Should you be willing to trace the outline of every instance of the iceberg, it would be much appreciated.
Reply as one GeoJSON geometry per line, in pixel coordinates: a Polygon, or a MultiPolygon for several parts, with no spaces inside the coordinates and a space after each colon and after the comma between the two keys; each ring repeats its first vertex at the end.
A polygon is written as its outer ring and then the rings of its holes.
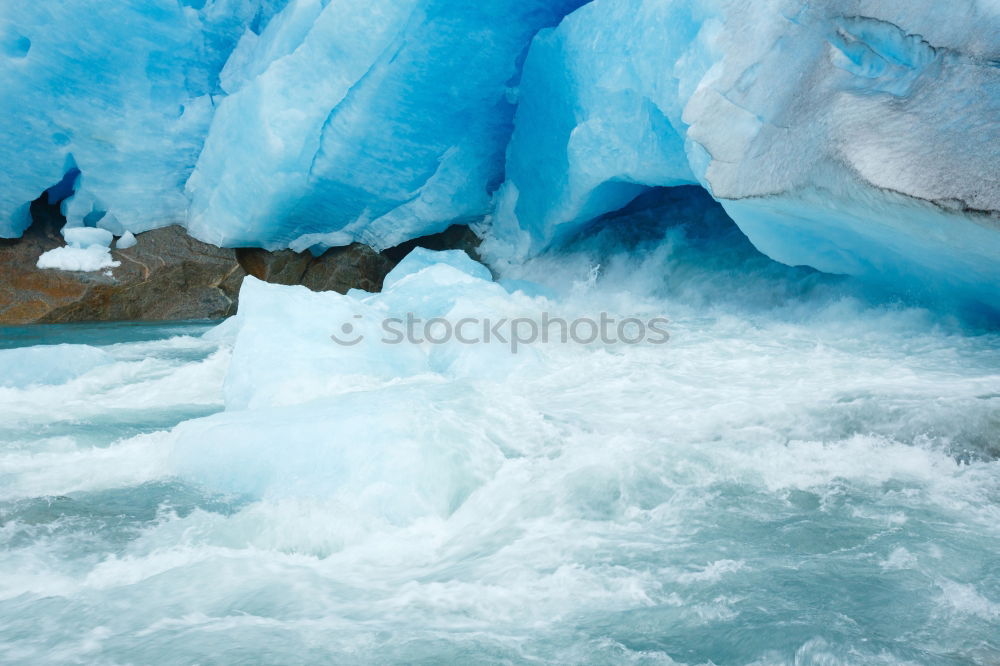
{"type": "Polygon", "coordinates": [[[641,0],[595,0],[534,40],[525,64],[504,183],[498,197],[490,252],[495,260],[523,257],[560,243],[597,215],[619,208],[647,187],[700,183],[716,198],[760,250],[784,263],[967,294],[1000,306],[1000,123],[1000,68],[996,67],[1000,16],[996,3],[968,0],[946,6],[929,2],[802,2],[778,0],[760,3],[641,0]]]}
{"type": "Polygon", "coordinates": [[[69,382],[100,366],[107,365],[114,361],[112,356],[99,348],[83,344],[57,344],[5,349],[0,349],[0,389],[23,389],[27,387],[46,385],[57,385],[69,382]]]}
{"type": "Polygon", "coordinates": [[[423,322],[444,317],[456,322],[462,318],[538,311],[542,304],[521,294],[511,294],[492,280],[487,269],[460,251],[434,252],[417,248],[387,277],[385,290],[377,295],[355,290],[343,296],[335,292],[313,292],[303,287],[268,284],[248,276],[243,284],[238,315],[215,334],[232,341],[232,356],[224,387],[226,412],[180,424],[174,433],[173,465],[179,475],[223,492],[272,497],[328,496],[333,487],[339,502],[372,519],[401,525],[426,515],[448,516],[481,481],[489,477],[503,458],[488,431],[470,433],[463,420],[428,418],[428,395],[462,412],[461,403],[478,398],[449,380],[495,378],[507,376],[527,354],[513,355],[504,344],[464,344],[457,340],[416,344],[389,334],[388,320],[402,323],[409,314],[423,322]]]}
{"type": "MultiPolygon", "coordinates": [[[[232,363],[225,387],[226,403],[228,409],[253,409],[299,402],[306,397],[320,397],[352,385],[350,378],[376,378],[381,381],[433,371],[442,372],[448,369],[487,376],[503,368],[492,359],[473,368],[470,358],[483,359],[461,343],[412,345],[396,339],[386,322],[390,319],[404,321],[409,313],[425,321],[446,316],[451,319],[522,311],[530,300],[520,295],[514,297],[492,279],[489,270],[460,251],[435,252],[417,247],[385,279],[383,292],[375,294],[353,289],[344,296],[335,292],[314,292],[302,286],[272,285],[248,276],[241,287],[239,311],[230,325],[236,333],[232,363]],[[269,363],[257,362],[268,358],[282,361],[269,363]]],[[[502,346],[496,349],[497,359],[510,354],[502,346]]]]}

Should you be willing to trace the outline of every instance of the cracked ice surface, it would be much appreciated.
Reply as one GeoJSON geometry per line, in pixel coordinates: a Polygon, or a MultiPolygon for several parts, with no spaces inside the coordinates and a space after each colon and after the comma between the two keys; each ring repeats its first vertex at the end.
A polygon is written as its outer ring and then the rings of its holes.
{"type": "Polygon", "coordinates": [[[91,0],[7,4],[0,12],[1,154],[11,166],[0,174],[0,237],[18,237],[28,224],[28,202],[62,180],[73,195],[62,204],[72,227],[95,223],[117,234],[177,223],[213,244],[302,249],[364,242],[380,249],[490,214],[494,228],[487,248],[494,261],[515,260],[558,244],[590,220],[622,206],[650,186],[704,185],[760,249],[782,262],[944,290],[1000,305],[1000,50],[1000,6],[993,0],[917,1],[687,0],[496,0],[471,4],[437,0],[154,0],[96,4],[91,0]]]}
{"type": "Polygon", "coordinates": [[[596,215],[618,208],[646,186],[700,183],[709,189],[762,251],[783,262],[894,281],[925,280],[1000,304],[994,286],[1000,278],[1000,73],[1000,5],[972,0],[943,5],[929,2],[803,2],[776,0],[758,3],[639,0],[596,0],[535,39],[526,62],[504,187],[497,206],[494,258],[524,256],[560,241],[596,215]]]}
{"type": "Polygon", "coordinates": [[[304,0],[292,3],[251,46],[234,54],[235,64],[225,77],[234,90],[219,106],[203,152],[187,188],[192,199],[190,230],[201,239],[220,244],[246,244],[303,249],[317,245],[345,245],[357,239],[382,248],[446,228],[451,222],[488,213],[492,191],[503,177],[503,156],[514,108],[508,96],[518,74],[519,56],[539,28],[554,24],[583,0],[502,0],[467,4],[439,0],[379,2],[344,0],[324,4],[304,0]]]}
{"type": "Polygon", "coordinates": [[[83,172],[74,197],[63,206],[71,221],[80,224],[87,215],[108,213],[104,225],[121,233],[119,224],[137,232],[186,220],[188,201],[182,189],[199,154],[213,111],[213,97],[219,94],[218,75],[241,34],[264,25],[285,0],[124,0],[100,4],[89,0],[61,0],[57,2],[5,2],[0,9],[0,118],[0,153],[6,166],[0,173],[0,237],[18,237],[29,224],[28,204],[43,191],[59,182],[68,171],[79,166],[83,172]]]}

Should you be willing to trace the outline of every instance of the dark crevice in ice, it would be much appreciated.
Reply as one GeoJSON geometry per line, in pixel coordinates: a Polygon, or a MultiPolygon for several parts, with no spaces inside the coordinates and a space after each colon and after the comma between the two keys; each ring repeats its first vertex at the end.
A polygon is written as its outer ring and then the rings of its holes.
{"type": "Polygon", "coordinates": [[[74,194],[81,171],[75,166],[71,166],[66,172],[61,180],[41,193],[29,206],[30,225],[22,235],[40,238],[48,238],[62,242],[61,231],[67,221],[62,209],[63,202],[74,194]]]}

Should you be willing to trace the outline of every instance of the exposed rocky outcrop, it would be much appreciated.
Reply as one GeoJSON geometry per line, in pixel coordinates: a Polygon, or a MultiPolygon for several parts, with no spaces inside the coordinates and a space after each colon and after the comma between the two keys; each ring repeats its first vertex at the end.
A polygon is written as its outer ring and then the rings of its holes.
{"type": "Polygon", "coordinates": [[[182,227],[171,226],[140,234],[138,245],[128,249],[112,251],[113,258],[122,265],[106,271],[88,272],[37,269],[35,264],[42,253],[63,243],[50,235],[30,233],[18,241],[7,241],[0,249],[0,323],[8,324],[130,320],[164,320],[226,317],[235,312],[237,292],[245,273],[237,261],[233,250],[219,248],[202,243],[188,236],[182,227]]]}
{"type": "Polygon", "coordinates": [[[416,247],[420,247],[431,250],[440,251],[456,249],[463,250],[477,261],[482,261],[479,249],[482,239],[474,233],[470,227],[462,224],[455,224],[442,232],[417,238],[403,243],[397,246],[385,249],[382,253],[395,264],[399,262],[416,247]]]}
{"type": "Polygon", "coordinates": [[[355,287],[368,291],[380,291],[385,276],[395,263],[387,257],[364,245],[355,244],[350,246],[330,249],[316,258],[309,253],[296,253],[290,250],[271,252],[255,248],[236,250],[236,257],[246,273],[268,282],[287,285],[303,285],[315,291],[335,291],[343,293],[355,287]]]}
{"type": "Polygon", "coordinates": [[[433,249],[463,248],[474,255],[478,240],[467,227],[459,227],[379,253],[361,244],[329,249],[320,256],[286,250],[271,252],[255,248],[241,249],[220,248],[191,238],[184,229],[175,225],[139,234],[136,246],[124,250],[112,249],[112,257],[122,265],[105,271],[87,272],[37,269],[36,262],[41,254],[62,244],[60,215],[39,205],[32,212],[36,221],[21,239],[0,241],[0,325],[97,321],[148,321],[221,318],[235,314],[240,285],[247,274],[269,282],[290,285],[300,284],[316,291],[334,290],[343,293],[352,288],[380,291],[384,277],[412,248],[419,245],[433,249]]]}

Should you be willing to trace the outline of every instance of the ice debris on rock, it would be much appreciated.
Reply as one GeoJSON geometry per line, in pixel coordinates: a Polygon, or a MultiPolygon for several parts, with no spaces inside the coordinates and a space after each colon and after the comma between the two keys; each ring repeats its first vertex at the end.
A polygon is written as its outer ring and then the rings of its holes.
{"type": "Polygon", "coordinates": [[[40,256],[37,263],[38,269],[55,269],[69,271],[93,272],[120,266],[121,262],[113,259],[110,250],[110,246],[113,239],[112,233],[104,229],[89,227],[68,227],[63,229],[63,235],[68,245],[51,249],[40,256]]]}

